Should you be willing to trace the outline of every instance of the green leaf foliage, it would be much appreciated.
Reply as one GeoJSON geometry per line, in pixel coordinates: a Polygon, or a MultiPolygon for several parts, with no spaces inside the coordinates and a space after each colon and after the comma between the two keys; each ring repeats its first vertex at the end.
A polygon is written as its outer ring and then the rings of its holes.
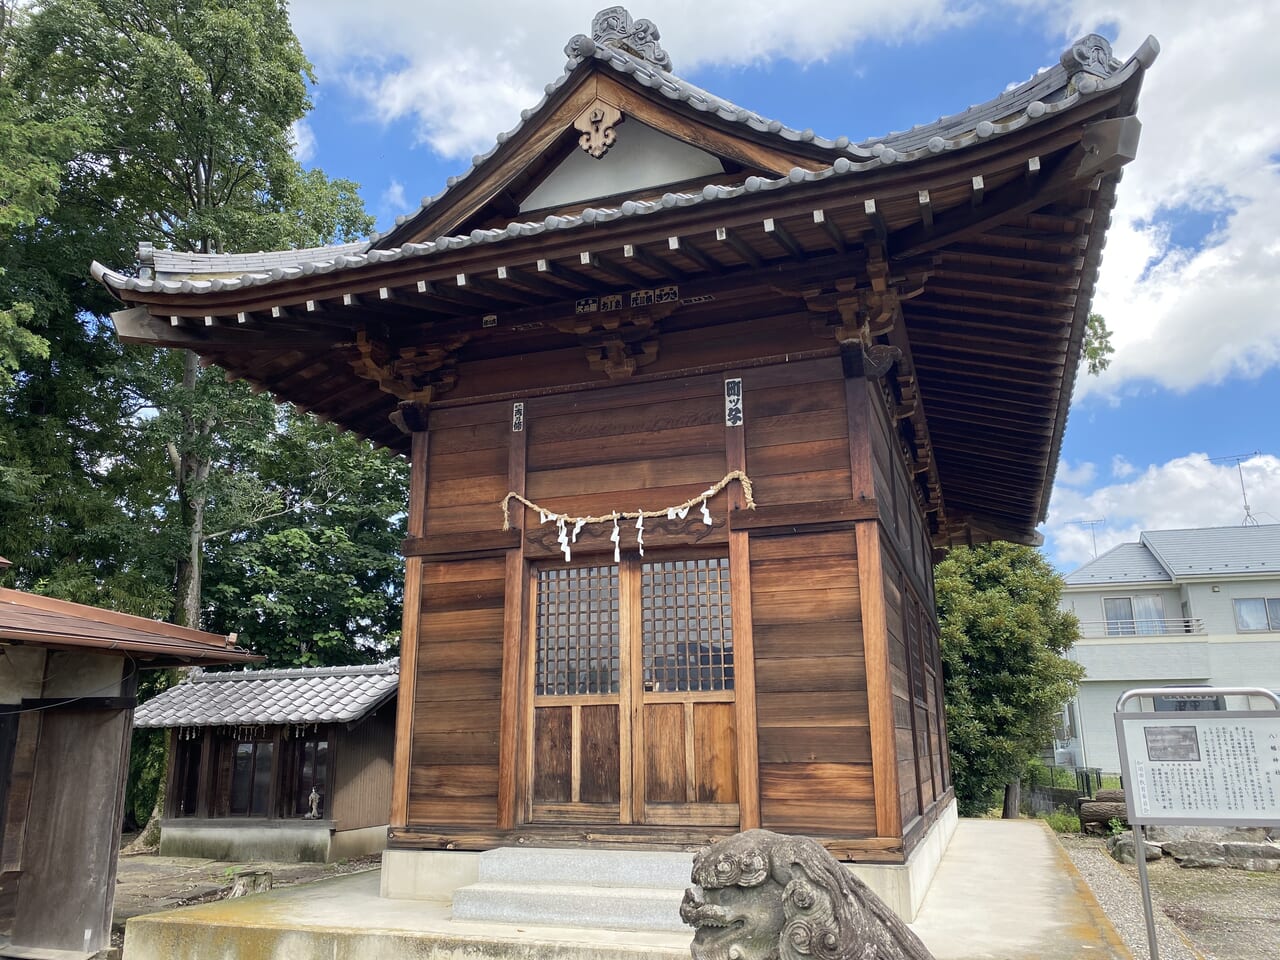
{"type": "Polygon", "coordinates": [[[960,814],[981,815],[993,806],[1005,784],[1018,778],[1030,759],[1051,739],[1056,720],[1064,703],[1073,695],[1084,671],[1065,656],[1079,634],[1075,616],[1057,609],[1063,583],[1040,553],[1032,548],[1003,542],[952,549],[934,570],[945,683],[946,715],[953,773],[960,814]]]}
{"type": "Polygon", "coordinates": [[[1081,351],[1089,374],[1096,376],[1109,367],[1111,357],[1115,352],[1111,342],[1111,333],[1103,316],[1097,313],[1089,313],[1081,351]]]}
{"type": "MultiPolygon", "coordinates": [[[[281,408],[183,352],[119,345],[105,317],[120,306],[87,272],[91,260],[130,270],[140,242],[198,252],[229,252],[317,245],[359,238],[373,227],[353,183],[300,167],[292,152],[291,128],[310,108],[308,85],[315,80],[280,0],[44,0],[15,9],[0,0],[0,553],[15,562],[0,582],[81,602],[241,634],[278,663],[347,663],[384,656],[396,644],[401,577],[393,561],[405,496],[404,463],[281,408]]],[[[149,813],[163,761],[163,740],[143,735],[136,745],[129,806],[139,818],[149,813]]]]}

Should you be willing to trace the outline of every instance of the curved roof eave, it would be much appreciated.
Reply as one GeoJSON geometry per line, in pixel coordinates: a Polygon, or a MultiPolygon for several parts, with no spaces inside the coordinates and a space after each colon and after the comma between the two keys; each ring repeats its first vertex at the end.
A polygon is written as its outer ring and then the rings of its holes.
{"type": "MultiPolygon", "coordinates": [[[[1122,87],[1152,63],[1160,47],[1150,36],[1132,57],[1107,78],[1084,73],[1067,85],[1060,100],[1033,99],[1003,120],[980,119],[971,129],[944,137],[946,119],[874,142],[869,149],[845,145],[848,155],[837,156],[829,166],[815,171],[794,167],[787,176],[774,179],[750,177],[740,186],[707,185],[697,194],[666,194],[659,200],[629,200],[613,208],[587,208],[577,215],[552,215],[539,222],[512,222],[504,228],[476,229],[467,234],[384,249],[374,244],[361,253],[351,244],[325,249],[322,256],[264,269],[236,273],[235,267],[254,255],[227,255],[217,263],[219,272],[237,275],[199,279],[164,279],[127,276],[94,261],[90,273],[120,299],[130,302],[129,293],[184,295],[233,292],[311,276],[442,254],[460,249],[659,212],[676,207],[687,207],[841,177],[870,173],[889,166],[921,162],[940,154],[963,150],[1005,136],[1122,87]],[[918,140],[928,131],[932,131],[924,141],[907,150],[908,137],[918,140]]],[[[1039,90],[1044,74],[987,103],[954,116],[971,119],[999,104],[1022,102],[1026,89],[1039,90]]],[[[613,50],[606,56],[612,65],[615,57],[645,65],[621,51],[613,50]]],[[[821,141],[838,150],[839,141],[821,141]]],[[[698,90],[679,81],[678,89],[698,90]]],[[[1066,69],[1059,66],[1045,73],[1052,74],[1066,69]]],[[[593,56],[606,57],[598,49],[593,56]]],[[[482,164],[489,156],[476,159],[482,164]]]]}

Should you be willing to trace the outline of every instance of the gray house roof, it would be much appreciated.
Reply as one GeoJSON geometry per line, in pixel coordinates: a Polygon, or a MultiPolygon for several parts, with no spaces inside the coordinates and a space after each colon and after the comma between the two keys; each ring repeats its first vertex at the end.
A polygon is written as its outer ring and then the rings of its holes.
{"type": "Polygon", "coordinates": [[[396,694],[398,683],[398,660],[376,665],[208,673],[197,669],[184,681],[139,706],[135,714],[135,726],[152,728],[201,726],[329,723],[358,721],[396,694]]]}
{"type": "Polygon", "coordinates": [[[1172,582],[1172,577],[1142,543],[1121,544],[1067,575],[1064,580],[1068,586],[1085,586],[1093,584],[1172,582]]]}
{"type": "Polygon", "coordinates": [[[1230,574],[1263,574],[1280,575],[1280,524],[1220,527],[1143,532],[1142,541],[1176,578],[1230,574]]]}
{"type": "Polygon", "coordinates": [[[1067,586],[1074,587],[1114,583],[1169,583],[1188,578],[1263,575],[1280,576],[1280,524],[1265,525],[1198,528],[1141,532],[1139,543],[1123,543],[1064,577],[1067,586]]]}

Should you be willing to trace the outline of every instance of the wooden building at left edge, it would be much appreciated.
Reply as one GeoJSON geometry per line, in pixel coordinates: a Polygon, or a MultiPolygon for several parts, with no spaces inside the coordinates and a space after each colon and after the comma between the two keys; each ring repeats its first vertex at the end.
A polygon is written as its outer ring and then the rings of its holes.
{"type": "Polygon", "coordinates": [[[900,866],[890,902],[912,916],[954,821],[930,565],[937,549],[996,538],[1033,543],[1048,501],[1116,185],[1138,142],[1137,95],[1155,40],[1122,63],[1098,35],[1080,39],[1053,66],[985,103],[905,132],[858,142],[793,130],[678,79],[651,23],[610,7],[568,45],[565,74],[475,166],[375,240],[331,248],[216,257],[143,249],[138,277],[93,265],[94,275],[128,306],[113,317],[123,340],[194,350],[238,378],[412,458],[394,791],[383,889],[414,895],[428,859],[512,843],[671,849],[753,825],[816,836],[846,862],[900,866]]]}
{"type": "Polygon", "coordinates": [[[235,647],[235,636],[223,636],[0,587],[0,955],[7,957],[90,957],[109,946],[128,761],[138,671],[163,667],[256,662],[261,658],[235,647]]]}

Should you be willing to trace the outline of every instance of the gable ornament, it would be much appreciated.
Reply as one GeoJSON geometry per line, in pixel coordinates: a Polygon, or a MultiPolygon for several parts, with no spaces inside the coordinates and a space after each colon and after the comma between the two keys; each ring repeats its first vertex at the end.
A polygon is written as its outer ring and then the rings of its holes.
{"type": "Polygon", "coordinates": [[[658,28],[648,19],[635,20],[623,6],[613,6],[600,11],[593,19],[591,37],[579,34],[570,39],[565,48],[565,53],[569,58],[584,59],[593,56],[598,48],[607,47],[621,50],[666,72],[671,72],[671,62],[669,54],[659,46],[660,34],[658,28]]]}
{"type": "Polygon", "coordinates": [[[573,127],[580,132],[579,145],[587,153],[594,158],[598,159],[604,156],[616,140],[615,127],[623,121],[624,117],[620,110],[605,101],[598,99],[575,119],[573,127]]]}

